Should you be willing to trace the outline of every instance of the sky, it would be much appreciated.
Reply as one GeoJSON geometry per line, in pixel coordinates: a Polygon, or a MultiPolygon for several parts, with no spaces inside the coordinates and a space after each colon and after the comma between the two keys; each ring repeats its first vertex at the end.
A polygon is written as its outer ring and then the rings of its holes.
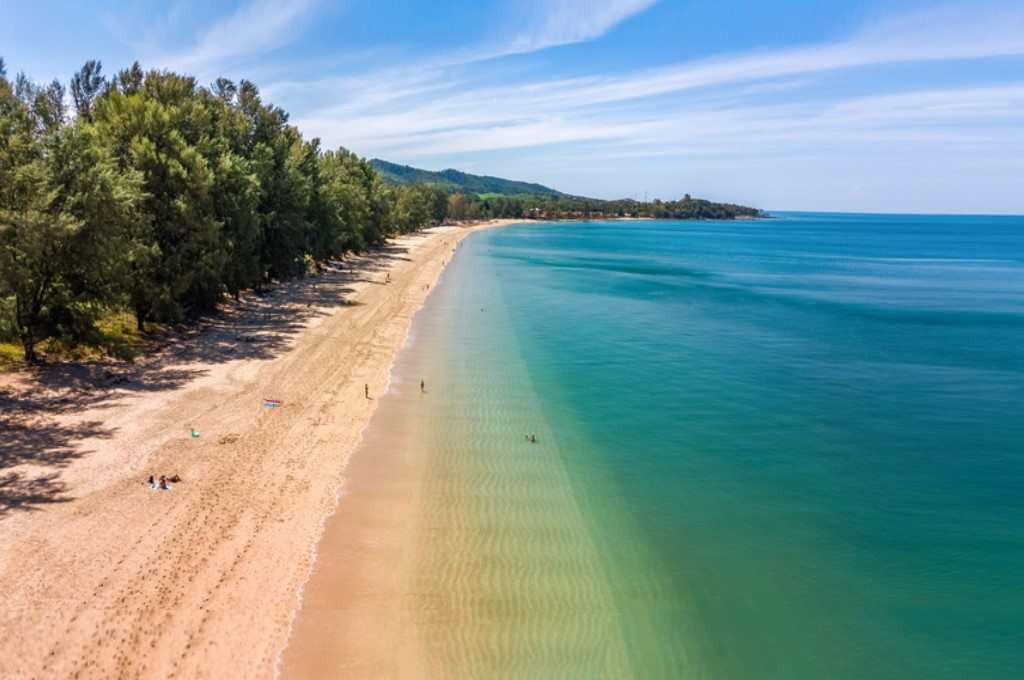
{"type": "Polygon", "coordinates": [[[97,0],[1,0],[0,53],[9,69],[40,81],[66,80],[87,59],[100,59],[109,74],[132,63],[193,74],[203,84],[219,76],[254,81],[266,99],[287,110],[304,135],[369,156],[435,170],[448,168],[543,183],[569,193],[606,198],[677,198],[686,194],[780,210],[1024,214],[1024,1],[922,2],[918,0],[449,0],[141,0],[129,4],[97,0]]]}

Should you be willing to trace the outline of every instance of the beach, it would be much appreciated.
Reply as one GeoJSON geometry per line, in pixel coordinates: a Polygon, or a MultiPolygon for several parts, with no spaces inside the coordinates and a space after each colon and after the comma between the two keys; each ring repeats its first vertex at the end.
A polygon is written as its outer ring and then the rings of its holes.
{"type": "Polygon", "coordinates": [[[227,304],[164,349],[134,364],[52,366],[32,378],[5,376],[0,395],[0,589],[0,677],[401,678],[637,677],[908,678],[1017,677],[1020,668],[1021,478],[1024,264],[1018,218],[782,213],[767,221],[595,221],[432,229],[328,266],[324,274],[227,304]],[[148,475],[182,475],[169,492],[149,489],[148,475]]]}
{"type": "Polygon", "coordinates": [[[349,459],[388,384],[393,359],[406,340],[409,324],[469,227],[442,227],[392,241],[384,249],[331,266],[322,276],[283,285],[263,297],[249,295],[228,314],[138,365],[46,369],[43,379],[6,375],[0,385],[3,476],[0,522],[0,677],[111,677],[270,678],[287,639],[301,589],[308,576],[324,520],[335,509],[349,459]],[[169,492],[149,488],[148,475],[181,475],[169,492]]]}
{"type": "MultiPolygon", "coordinates": [[[[499,265],[488,254],[495,231],[470,238],[412,324],[411,340],[396,358],[391,384],[348,468],[342,500],[325,527],[314,568],[281,665],[281,680],[348,678],[632,677],[614,600],[584,508],[580,506],[558,447],[567,430],[555,431],[549,402],[529,377],[533,367],[524,363],[512,319],[535,311],[530,304],[506,306],[501,297],[499,265]]],[[[555,225],[513,227],[500,232],[541,235],[555,225]]]]}
{"type": "Polygon", "coordinates": [[[1019,222],[1011,218],[878,216],[795,213],[763,221],[549,223],[495,230],[468,239],[411,326],[410,339],[394,363],[392,382],[347,469],[342,501],[326,527],[281,666],[281,678],[762,678],[913,678],[1016,677],[1023,661],[1015,637],[1020,618],[1022,419],[1021,343],[1021,276],[1019,222]],[[923,229],[934,237],[925,249],[914,236],[923,229]]]}

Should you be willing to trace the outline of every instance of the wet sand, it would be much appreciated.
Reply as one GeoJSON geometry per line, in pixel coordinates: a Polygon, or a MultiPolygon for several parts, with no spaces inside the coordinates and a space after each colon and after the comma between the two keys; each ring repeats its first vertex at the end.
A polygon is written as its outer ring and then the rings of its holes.
{"type": "Polygon", "coordinates": [[[388,383],[391,366],[414,316],[458,243],[471,229],[441,228],[394,242],[381,252],[349,261],[314,280],[289,284],[263,299],[253,297],[202,332],[137,365],[113,369],[54,369],[41,375],[4,376],[0,381],[0,430],[0,590],[0,677],[161,678],[271,678],[289,633],[301,587],[306,582],[325,518],[336,508],[338,489],[344,489],[345,466],[388,383]],[[169,492],[152,491],[145,483],[148,474],[180,474],[184,480],[169,492]],[[266,408],[264,399],[281,400],[280,408],[266,408]]]}
{"type": "MultiPolygon", "coordinates": [[[[317,549],[316,572],[330,577],[311,579],[303,592],[302,605],[292,636],[282,658],[282,678],[342,678],[419,677],[429,675],[415,646],[416,639],[407,601],[414,589],[417,543],[418,514],[427,458],[408,454],[418,450],[415,444],[426,436],[426,424],[375,418],[366,441],[360,446],[347,471],[343,497],[317,549]]],[[[419,398],[410,387],[403,399],[419,398]]]]}
{"type": "Polygon", "coordinates": [[[343,498],[327,525],[281,667],[283,680],[344,678],[565,677],[632,677],[612,591],[544,412],[504,304],[483,236],[470,242],[413,324],[411,339],[394,364],[392,383],[347,469],[343,498]],[[420,378],[426,378],[427,394],[420,393],[420,378]],[[536,433],[536,443],[523,439],[527,432],[536,433]]]}

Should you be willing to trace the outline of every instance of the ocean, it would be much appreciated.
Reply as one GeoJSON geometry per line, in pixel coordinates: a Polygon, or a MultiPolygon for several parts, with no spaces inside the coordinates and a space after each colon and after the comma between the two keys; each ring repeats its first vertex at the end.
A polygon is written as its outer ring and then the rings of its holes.
{"type": "Polygon", "coordinates": [[[417,318],[364,443],[356,453],[338,513],[329,523],[319,562],[293,642],[297,650],[337,657],[322,668],[365,674],[490,678],[1024,678],[1024,218],[778,213],[770,220],[725,222],[621,221],[521,225],[477,233],[466,239],[417,318]]]}

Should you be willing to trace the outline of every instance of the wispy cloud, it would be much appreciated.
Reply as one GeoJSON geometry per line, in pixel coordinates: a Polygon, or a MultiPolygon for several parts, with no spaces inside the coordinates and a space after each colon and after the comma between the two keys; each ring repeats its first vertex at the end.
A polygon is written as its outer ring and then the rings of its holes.
{"type": "Polygon", "coordinates": [[[556,46],[578,43],[598,38],[622,22],[654,5],[656,0],[541,0],[537,2],[525,2],[521,5],[529,11],[528,28],[514,37],[505,49],[507,54],[534,51],[556,46]]]}
{"type": "Polygon", "coordinates": [[[295,37],[298,28],[318,3],[318,0],[249,0],[233,13],[219,20],[200,35],[193,44],[179,51],[156,56],[154,62],[159,66],[194,73],[212,69],[229,60],[263,53],[286,44],[295,37]]]}
{"type": "MultiPolygon", "coordinates": [[[[350,118],[345,121],[345,135],[361,152],[407,159],[428,158],[588,141],[593,153],[613,157],[633,157],[699,154],[745,154],[781,146],[829,144],[833,147],[855,148],[864,144],[921,143],[1024,145],[1022,134],[1012,132],[1018,128],[1024,106],[1024,82],[1003,85],[925,90],[894,95],[853,97],[832,101],[804,101],[771,105],[748,102],[723,106],[691,106],[666,113],[641,113],[626,117],[608,114],[598,109],[582,111],[570,118],[553,111],[537,113],[509,102],[503,112],[456,106],[431,116],[422,110],[350,118]]],[[[332,132],[333,118],[311,118],[300,122],[301,127],[325,137],[332,132]]]]}
{"type": "MultiPolygon", "coordinates": [[[[894,64],[962,60],[1024,54],[1024,6],[983,14],[937,10],[930,14],[898,17],[876,22],[846,40],[785,50],[724,56],[612,76],[600,75],[516,83],[514,98],[508,84],[476,86],[437,66],[410,69],[396,83],[387,77],[362,80],[367,86],[343,92],[344,103],[309,112],[297,122],[330,144],[343,142],[363,153],[389,154],[405,158],[527,147],[578,141],[607,142],[628,141],[631,145],[690,144],[698,137],[722,149],[749,141],[748,130],[786,141],[823,134],[882,140],[887,126],[896,140],[914,137],[899,125],[901,121],[949,122],[969,118],[976,121],[1018,115],[1018,84],[993,88],[966,88],[832,101],[813,94],[816,81],[849,70],[894,64]],[[683,92],[705,93],[727,86],[731,97],[696,96],[659,107],[658,99],[683,92]],[[765,107],[758,100],[766,93],[789,98],[793,103],[780,107],[765,107]]],[[[589,26],[564,34],[553,28],[538,31],[528,44],[539,45],[591,34],[642,8],[643,3],[608,3],[589,26]]],[[[552,26],[564,26],[570,13],[580,10],[582,3],[560,3],[567,14],[547,14],[552,26]]],[[[934,129],[916,138],[938,138],[934,129]]]]}
{"type": "Polygon", "coordinates": [[[502,30],[500,34],[489,36],[484,43],[438,55],[431,63],[436,67],[462,65],[539,51],[560,46],[576,44],[600,38],[623,22],[655,5],[659,0],[521,0],[510,5],[511,15],[501,19],[502,30]]]}
{"type": "Polygon", "coordinates": [[[549,83],[548,90],[563,93],[564,105],[571,106],[572,102],[609,103],[734,83],[758,81],[848,69],[904,63],[972,59],[1024,54],[1024,6],[993,15],[980,16],[952,14],[948,9],[929,15],[917,15],[890,20],[871,27],[846,41],[787,50],[714,58],[615,77],[582,78],[549,83]]]}

